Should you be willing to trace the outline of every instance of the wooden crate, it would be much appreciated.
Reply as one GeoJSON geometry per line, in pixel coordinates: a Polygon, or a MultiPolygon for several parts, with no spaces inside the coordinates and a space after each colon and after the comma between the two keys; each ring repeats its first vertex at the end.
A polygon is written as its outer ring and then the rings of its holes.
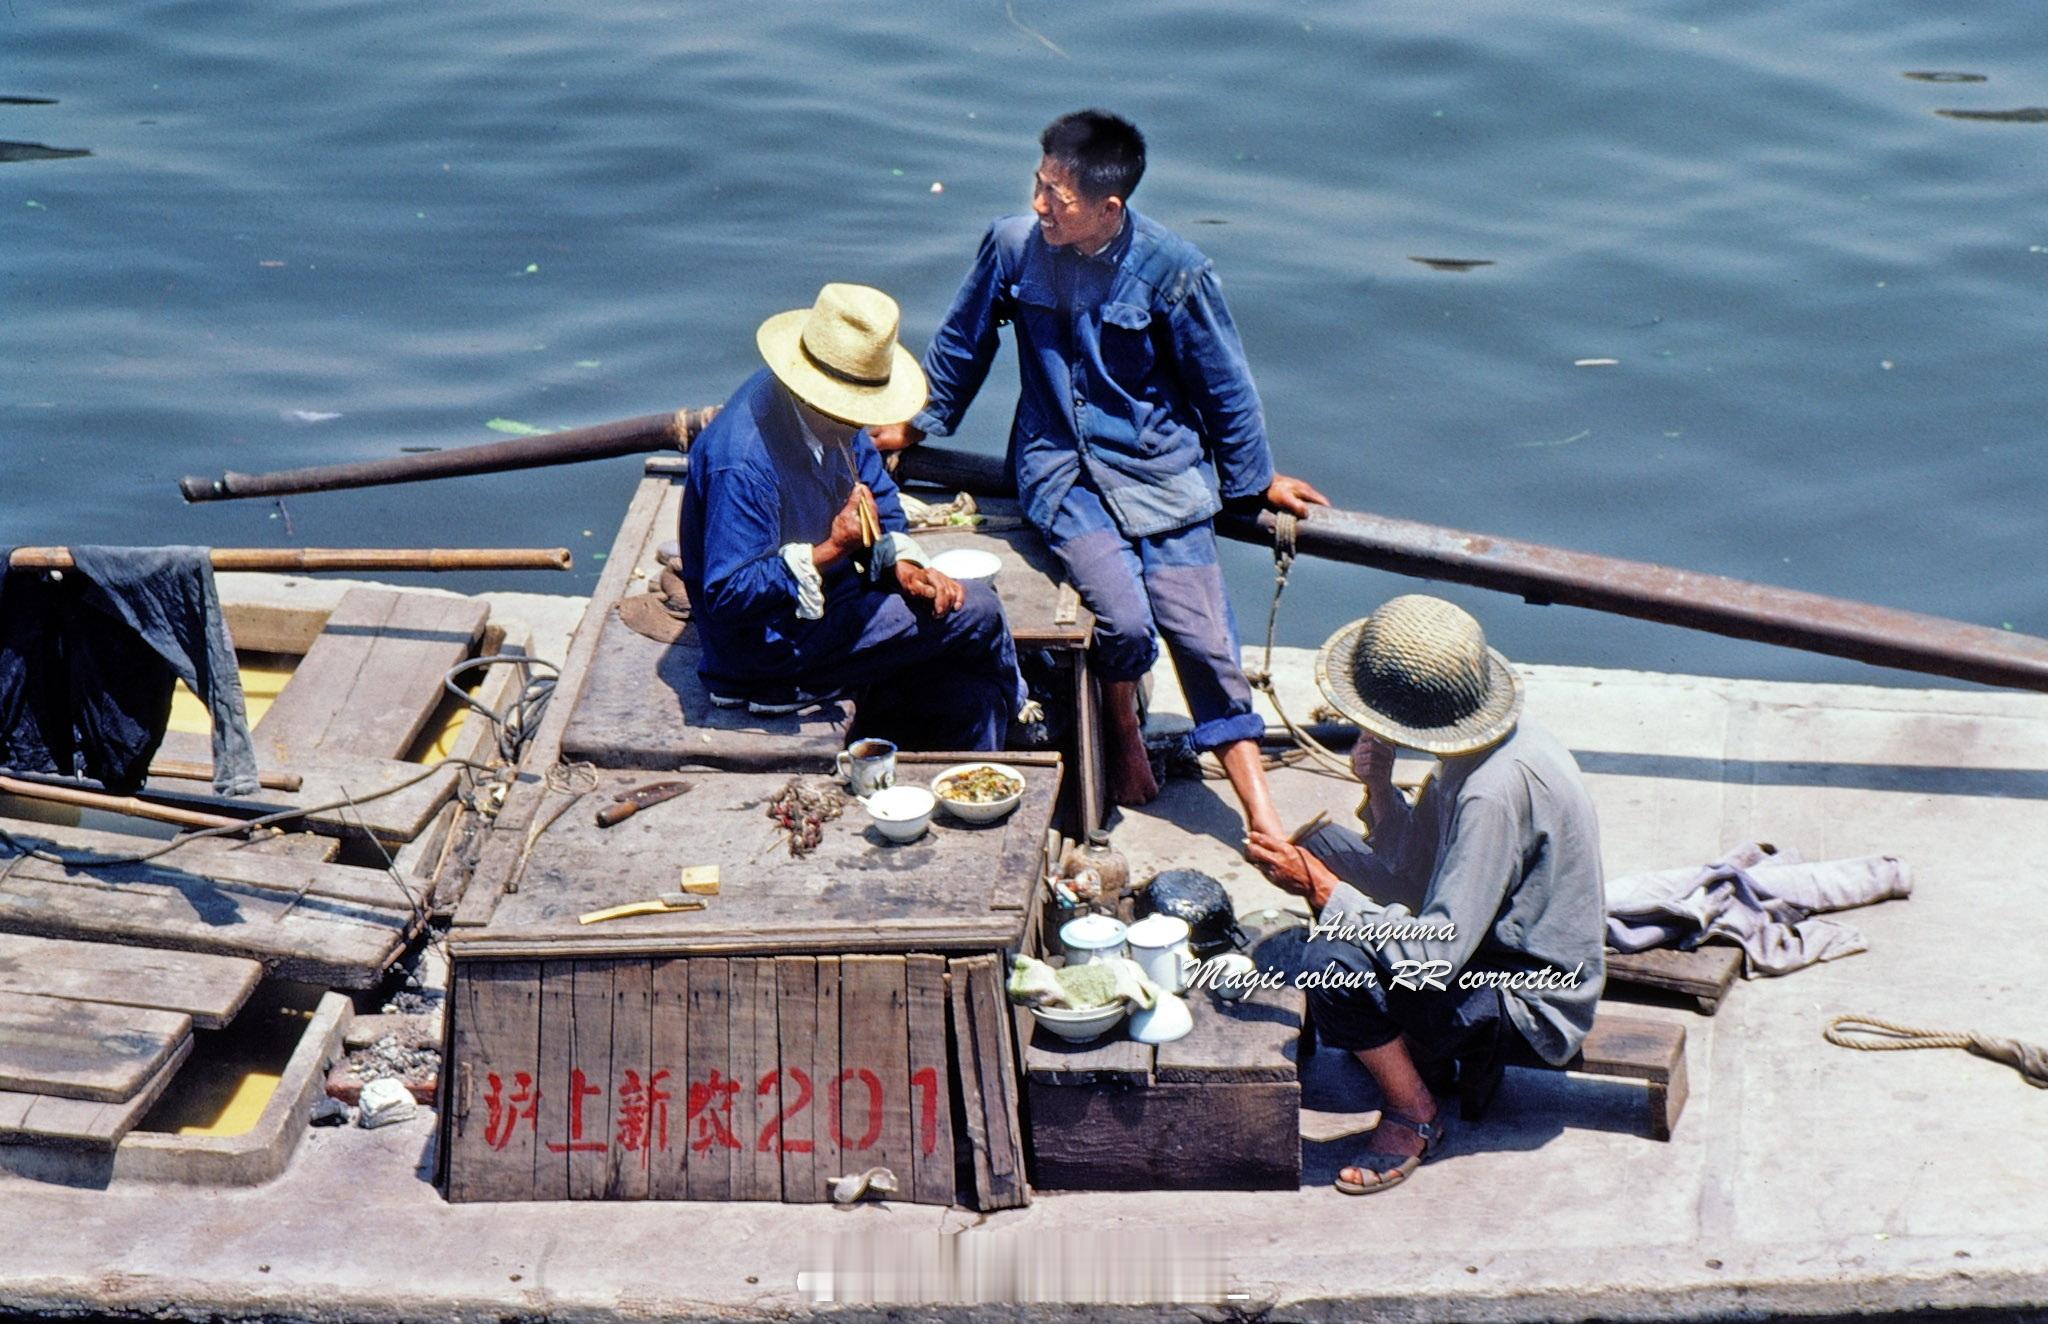
{"type": "Polygon", "coordinates": [[[442,1113],[443,1190],[451,1201],[618,1199],[824,1201],[831,1177],[881,1166],[896,1175],[898,1200],[997,1208],[1025,1202],[1014,1054],[1000,988],[1000,958],[909,955],[711,956],[541,960],[457,960],[442,1113]]]}
{"type": "Polygon", "coordinates": [[[1241,1001],[1229,1002],[1203,991],[1188,994],[1195,1029],[1182,1040],[1154,1047],[1132,1041],[1120,1030],[1092,1044],[1074,1045],[1034,1026],[1024,1055],[1031,1182],[1041,1189],[1094,1190],[1197,1189],[1295,1189],[1300,1184],[1300,1087],[1297,1065],[1304,1001],[1299,989],[1260,989],[1241,1001]]]}

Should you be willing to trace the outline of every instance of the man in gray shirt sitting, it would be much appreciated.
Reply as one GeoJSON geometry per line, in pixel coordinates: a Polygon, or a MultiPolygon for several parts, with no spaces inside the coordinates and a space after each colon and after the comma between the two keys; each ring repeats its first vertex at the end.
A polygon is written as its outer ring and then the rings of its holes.
{"type": "Polygon", "coordinates": [[[1337,632],[1321,649],[1316,678],[1330,702],[1361,730],[1351,763],[1367,791],[1359,814],[1372,840],[1328,824],[1298,843],[1254,831],[1247,854],[1276,885],[1311,902],[1304,986],[1319,1037],[1358,1056],[1381,1088],[1385,1106],[1363,1154],[1337,1177],[1345,1194],[1369,1194],[1398,1184],[1440,1147],[1447,1121],[1426,1081],[1457,1061],[1490,1070],[1518,1040],[1547,1062],[1561,1065],[1575,1055],[1590,1027],[1604,981],[1602,876],[1595,813],[1574,760],[1551,735],[1520,719],[1521,681],[1468,613],[1441,599],[1407,594],[1337,632]],[[1441,765],[1411,807],[1391,782],[1396,746],[1437,755],[1441,765]]]}

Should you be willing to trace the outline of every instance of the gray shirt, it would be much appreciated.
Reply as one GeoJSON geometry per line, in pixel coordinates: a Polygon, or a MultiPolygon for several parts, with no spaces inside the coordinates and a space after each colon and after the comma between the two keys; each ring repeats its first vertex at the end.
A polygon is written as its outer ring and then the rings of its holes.
{"type": "Polygon", "coordinates": [[[1373,946],[1375,964],[1394,973],[1432,970],[1452,989],[1497,981],[1508,1014],[1525,1039],[1547,1061],[1559,1065],[1573,1057],[1590,1027],[1604,982],[1603,940],[1605,913],[1597,822],[1580,773],[1568,751],[1544,730],[1524,720],[1503,742],[1479,754],[1448,758],[1411,808],[1399,796],[1372,836],[1374,853],[1421,901],[1418,910],[1374,901],[1350,883],[1338,885],[1319,918],[1323,925],[1417,925],[1456,930],[1452,937],[1390,938],[1373,946]]]}

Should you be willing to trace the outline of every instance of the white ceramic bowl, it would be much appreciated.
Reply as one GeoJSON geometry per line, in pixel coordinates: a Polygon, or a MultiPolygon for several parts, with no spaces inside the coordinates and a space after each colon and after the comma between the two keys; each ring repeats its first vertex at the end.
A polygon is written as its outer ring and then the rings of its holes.
{"type": "Polygon", "coordinates": [[[948,550],[932,558],[930,567],[958,581],[993,580],[1001,569],[1002,563],[999,556],[983,549],[963,547],[948,550]]]}
{"type": "Polygon", "coordinates": [[[1080,1010],[1051,1007],[1034,1007],[1030,1009],[1038,1023],[1060,1038],[1075,1042],[1084,1042],[1100,1037],[1122,1022],[1128,1010],[1128,1000],[1120,998],[1106,1006],[1080,1010]]]}
{"type": "Polygon", "coordinates": [[[966,822],[985,823],[998,821],[1014,811],[1022,801],[1024,777],[1016,768],[999,762],[977,761],[954,765],[945,769],[931,780],[932,792],[951,814],[966,822]],[[1020,790],[1003,800],[984,803],[969,803],[948,799],[939,788],[949,777],[980,767],[988,767],[1014,779],[1020,784],[1020,790]]]}
{"type": "Polygon", "coordinates": [[[893,842],[904,843],[916,840],[926,832],[937,800],[932,792],[917,786],[896,786],[879,791],[862,802],[880,833],[893,842]]]}

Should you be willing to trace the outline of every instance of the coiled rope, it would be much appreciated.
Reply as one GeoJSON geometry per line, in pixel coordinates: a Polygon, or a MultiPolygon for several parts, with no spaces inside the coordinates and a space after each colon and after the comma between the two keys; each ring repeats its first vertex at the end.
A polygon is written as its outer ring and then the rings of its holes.
{"type": "Polygon", "coordinates": [[[1922,1049],[1961,1049],[2013,1067],[2033,1087],[2048,1089],[2048,1048],[2012,1039],[1994,1037],[1975,1032],[1945,1032],[1913,1028],[1870,1016],[1843,1015],[1833,1018],[1822,1032],[1827,1041],[1840,1047],[1866,1051],[1896,1051],[1922,1049]]]}

